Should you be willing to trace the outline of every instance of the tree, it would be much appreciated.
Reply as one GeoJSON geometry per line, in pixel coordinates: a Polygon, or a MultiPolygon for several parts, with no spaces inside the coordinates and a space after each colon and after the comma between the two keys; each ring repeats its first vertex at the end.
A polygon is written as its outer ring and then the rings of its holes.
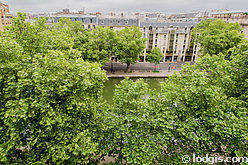
{"type": "Polygon", "coordinates": [[[3,33],[0,37],[0,90],[1,94],[0,117],[0,162],[4,164],[68,164],[72,163],[85,164],[95,157],[99,140],[102,136],[103,124],[101,115],[102,101],[102,90],[104,82],[107,79],[105,74],[100,68],[98,64],[92,64],[84,61],[78,57],[78,51],[71,49],[69,44],[64,40],[67,36],[66,32],[61,34],[61,38],[55,39],[56,34],[46,28],[43,23],[39,25],[39,20],[34,26],[23,22],[23,15],[19,14],[19,17],[15,18],[13,26],[8,31],[3,33]],[[46,38],[41,38],[47,33],[51,35],[46,38]],[[57,41],[63,41],[57,45],[57,41]],[[56,44],[50,46],[50,43],[56,44]]]}
{"type": "Polygon", "coordinates": [[[204,20],[199,24],[197,26],[194,30],[193,35],[196,40],[197,43],[200,43],[202,56],[208,54],[212,55],[216,55],[220,53],[221,52],[227,55],[225,59],[229,59],[230,55],[231,54],[226,54],[229,49],[234,47],[245,40],[244,34],[241,33],[241,29],[239,24],[237,23],[228,23],[223,20],[219,20],[219,19],[214,20],[208,19],[209,20],[204,20]]]}
{"type": "Polygon", "coordinates": [[[51,30],[49,26],[45,24],[47,20],[41,17],[35,21],[33,25],[29,24],[31,23],[25,22],[26,16],[26,14],[18,13],[17,17],[12,19],[12,25],[8,27],[7,31],[2,34],[7,37],[14,38],[17,43],[22,47],[24,52],[31,55],[38,53],[46,53],[50,50],[61,50],[66,51],[72,49],[73,44],[73,40],[71,36],[63,29],[55,31],[51,30]]]}
{"type": "Polygon", "coordinates": [[[159,64],[164,55],[163,54],[159,48],[154,48],[151,52],[147,57],[147,61],[151,63],[154,63],[155,65],[154,70],[156,70],[156,65],[159,64]]]}
{"type": "Polygon", "coordinates": [[[116,41],[117,43],[116,33],[111,28],[107,27],[96,27],[96,28],[82,33],[76,38],[74,48],[76,48],[82,52],[82,56],[85,60],[93,62],[98,62],[102,64],[103,65],[107,62],[109,61],[111,56],[116,54],[117,50],[116,49],[116,41]]]}
{"type": "Polygon", "coordinates": [[[110,154],[119,155],[120,162],[136,164],[154,164],[155,162],[165,164],[180,163],[184,155],[188,155],[192,158],[194,152],[196,156],[219,155],[226,157],[247,157],[247,138],[248,133],[247,110],[247,78],[246,74],[247,56],[247,44],[242,44],[232,50],[232,60],[225,60],[225,54],[221,53],[217,55],[206,55],[200,58],[195,65],[186,64],[180,73],[169,77],[166,82],[162,84],[161,91],[150,91],[146,84],[140,80],[136,82],[126,79],[116,86],[114,99],[114,103],[111,110],[108,114],[108,120],[107,129],[105,137],[105,146],[110,154]]]}
{"type": "Polygon", "coordinates": [[[231,81],[232,79],[233,85],[229,87],[230,95],[234,96],[248,103],[248,68],[247,70],[248,62],[248,51],[247,53],[248,47],[248,43],[247,41],[240,44],[236,47],[232,48],[230,51],[232,55],[231,56],[231,60],[229,72],[230,76],[231,81]]]}
{"type": "Polygon", "coordinates": [[[141,54],[145,47],[145,43],[146,39],[145,38],[141,38],[142,34],[138,27],[134,27],[126,27],[123,29],[119,31],[117,31],[117,38],[118,36],[117,45],[117,49],[118,53],[117,56],[120,61],[127,64],[126,72],[129,72],[131,63],[132,64],[135,64],[137,61],[139,55],[141,54]]]}
{"type": "MultiPolygon", "coordinates": [[[[195,65],[190,66],[189,64],[184,67],[180,73],[168,78],[167,82],[163,84],[161,94],[158,95],[157,100],[160,104],[158,108],[162,111],[169,111],[171,114],[171,118],[167,123],[173,122],[170,132],[172,133],[171,139],[167,146],[169,149],[165,155],[165,160],[177,161],[180,160],[183,155],[190,155],[192,158],[192,153],[198,155],[203,154],[207,155],[216,154],[232,157],[243,156],[247,156],[247,148],[246,144],[247,140],[248,125],[247,118],[247,102],[244,102],[241,98],[231,92],[238,90],[239,86],[236,86],[236,80],[232,78],[233,74],[230,74],[232,63],[236,63],[236,61],[225,60],[225,54],[212,55],[214,56],[206,55],[199,59],[195,65]],[[166,155],[172,155],[172,159],[166,155]],[[180,152],[175,152],[175,150],[180,150],[180,152]]],[[[241,90],[240,92],[245,95],[245,91],[241,90]]],[[[236,60],[238,56],[234,55],[236,60]]],[[[237,71],[240,69],[236,68],[234,69],[237,71]]]]}
{"type": "Polygon", "coordinates": [[[53,23],[52,29],[56,30],[67,29],[68,33],[70,33],[71,34],[73,38],[80,34],[81,32],[82,34],[85,30],[83,26],[82,27],[83,23],[84,22],[78,21],[72,21],[71,19],[67,18],[60,18],[58,23],[53,23]]]}
{"type": "MultiPolygon", "coordinates": [[[[160,111],[155,109],[151,109],[149,105],[146,97],[149,92],[148,85],[141,79],[134,82],[129,79],[124,79],[120,84],[116,85],[115,90],[114,98],[113,99],[114,103],[111,107],[110,111],[106,119],[108,121],[106,125],[107,128],[104,140],[103,140],[105,147],[104,149],[107,154],[114,157],[118,155],[116,159],[118,163],[135,164],[154,164],[156,160],[156,157],[160,155],[162,151],[160,146],[158,142],[158,137],[161,132],[156,130],[157,126],[153,116],[155,111],[160,111]]],[[[164,133],[162,134],[165,136],[168,134],[164,133]]]]}

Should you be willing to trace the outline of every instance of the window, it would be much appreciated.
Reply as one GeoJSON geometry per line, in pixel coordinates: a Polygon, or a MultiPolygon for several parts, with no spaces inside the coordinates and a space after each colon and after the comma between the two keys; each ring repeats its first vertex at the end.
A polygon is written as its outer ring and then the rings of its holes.
{"type": "Polygon", "coordinates": [[[173,61],[176,62],[177,60],[177,56],[174,56],[174,57],[173,61]]]}
{"type": "Polygon", "coordinates": [[[164,35],[164,39],[166,39],[166,35],[164,35]]]}
{"type": "Polygon", "coordinates": [[[146,31],[146,27],[143,27],[143,31],[145,32],[146,31]]]}
{"type": "Polygon", "coordinates": [[[156,33],[156,38],[158,38],[158,33],[156,33]]]}
{"type": "Polygon", "coordinates": [[[91,23],[93,23],[93,19],[91,17],[90,22],[91,23]]]}

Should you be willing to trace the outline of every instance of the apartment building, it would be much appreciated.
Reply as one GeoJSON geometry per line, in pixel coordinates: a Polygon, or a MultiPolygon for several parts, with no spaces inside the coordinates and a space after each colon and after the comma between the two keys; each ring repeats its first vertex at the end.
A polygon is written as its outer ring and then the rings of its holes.
{"type": "Polygon", "coordinates": [[[140,55],[140,61],[142,62],[146,62],[146,58],[153,48],[158,47],[164,55],[164,58],[160,60],[162,61],[160,62],[184,62],[186,61],[191,62],[195,61],[198,57],[197,55],[199,51],[199,46],[192,41],[191,38],[192,29],[200,22],[181,22],[175,23],[175,22],[153,23],[141,22],[140,27],[141,32],[142,31],[143,35],[142,37],[147,39],[146,47],[142,55],[140,55]]]}
{"type": "Polygon", "coordinates": [[[0,3],[0,12],[1,16],[0,23],[0,31],[3,31],[5,26],[10,25],[11,23],[12,16],[9,12],[9,8],[7,4],[0,3]]]}
{"type": "Polygon", "coordinates": [[[70,13],[68,14],[63,13],[52,17],[53,22],[59,22],[59,18],[68,18],[74,21],[81,21],[85,29],[89,29],[94,28],[97,26],[109,27],[115,30],[120,30],[126,27],[134,26],[139,27],[143,38],[147,38],[146,47],[143,52],[139,57],[140,61],[138,62],[147,62],[147,57],[153,48],[158,47],[164,55],[160,62],[191,62],[195,61],[198,57],[199,49],[199,45],[195,44],[191,39],[192,30],[200,21],[184,21],[176,22],[175,20],[171,21],[161,21],[161,19],[152,19],[142,18],[136,15],[126,15],[122,13],[119,15],[114,14],[106,15],[91,15],[70,13]]]}

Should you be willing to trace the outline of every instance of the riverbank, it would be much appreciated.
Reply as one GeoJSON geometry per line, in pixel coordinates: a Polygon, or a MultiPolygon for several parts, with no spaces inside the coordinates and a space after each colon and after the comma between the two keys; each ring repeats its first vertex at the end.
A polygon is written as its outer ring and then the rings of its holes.
{"type": "MultiPolygon", "coordinates": [[[[185,63],[161,63],[156,66],[156,70],[160,72],[153,72],[154,68],[154,64],[148,63],[147,62],[143,63],[137,63],[133,65],[130,66],[131,73],[127,73],[123,72],[126,70],[126,64],[122,64],[118,62],[116,63],[108,63],[104,66],[101,68],[107,71],[107,76],[111,78],[123,78],[128,77],[147,78],[153,78],[151,77],[158,78],[165,78],[171,76],[173,73],[178,72],[181,70],[182,65],[185,65],[185,63]]],[[[189,63],[192,65],[195,63],[189,63]]]]}
{"type": "Polygon", "coordinates": [[[166,78],[170,76],[175,73],[180,72],[177,70],[173,70],[169,71],[161,70],[159,72],[145,71],[139,71],[135,70],[130,73],[125,73],[124,71],[108,72],[107,73],[107,77],[112,78],[123,78],[127,77],[144,78],[166,78]]]}

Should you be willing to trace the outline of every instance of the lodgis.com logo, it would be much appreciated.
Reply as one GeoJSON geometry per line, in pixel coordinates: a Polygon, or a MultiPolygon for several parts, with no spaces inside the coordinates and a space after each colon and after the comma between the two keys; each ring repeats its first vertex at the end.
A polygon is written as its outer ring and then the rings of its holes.
{"type": "MultiPolygon", "coordinates": [[[[226,163],[239,163],[244,162],[248,163],[248,158],[246,157],[225,157],[221,156],[209,157],[207,153],[205,157],[196,157],[195,152],[193,155],[192,162],[196,162],[201,163],[201,162],[205,163],[209,163],[211,164],[223,162],[226,163]]],[[[189,163],[191,162],[191,158],[187,155],[184,155],[182,158],[182,162],[185,163],[189,163]]]]}

